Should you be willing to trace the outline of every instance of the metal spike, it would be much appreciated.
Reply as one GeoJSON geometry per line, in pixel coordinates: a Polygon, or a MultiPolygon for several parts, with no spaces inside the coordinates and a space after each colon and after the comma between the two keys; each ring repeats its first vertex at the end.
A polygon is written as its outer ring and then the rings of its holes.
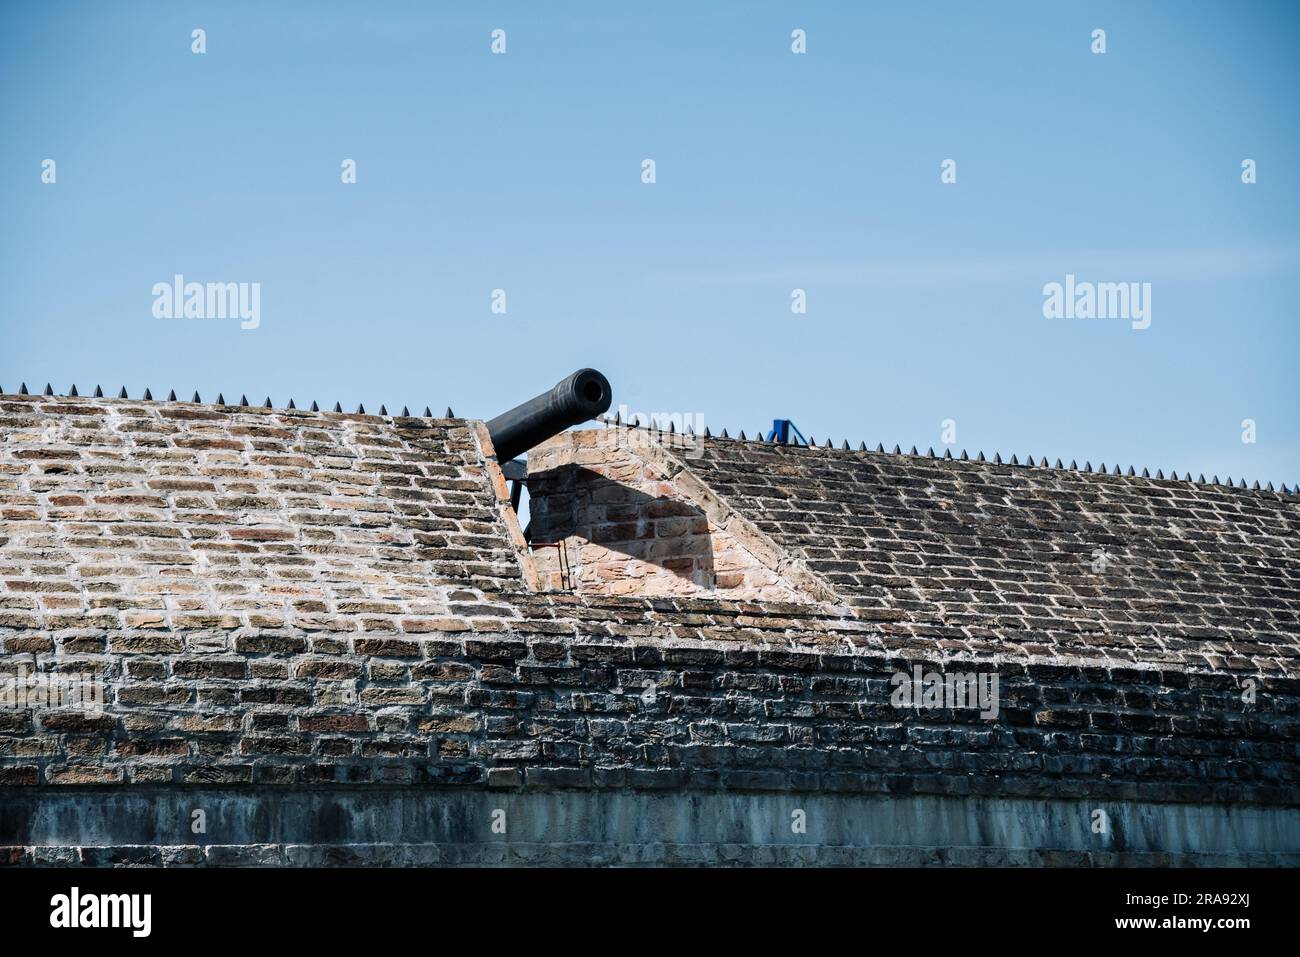
{"type": "Polygon", "coordinates": [[[721,438],[725,439],[729,438],[729,436],[726,428],[724,427],[723,432],[722,430],[721,438]]]}
{"type": "Polygon", "coordinates": [[[738,438],[741,442],[746,440],[746,435],[743,429],[742,429],[739,434],[738,438]]]}
{"type": "Polygon", "coordinates": [[[842,450],[846,451],[850,449],[849,443],[844,439],[842,446],[842,450]]]}
{"type": "Polygon", "coordinates": [[[1214,475],[1212,480],[1212,484],[1217,485],[1221,484],[1217,475],[1218,474],[1214,475]]]}
{"type": "Polygon", "coordinates": [[[166,401],[172,402],[176,401],[176,395],[174,390],[169,390],[169,394],[166,401]]]}
{"type": "Polygon", "coordinates": [[[1198,484],[1205,484],[1205,478],[1203,473],[1199,473],[1198,484]]]}
{"type": "Polygon", "coordinates": [[[249,404],[246,395],[242,394],[239,403],[239,407],[247,407],[249,404]]]}
{"type": "Polygon", "coordinates": [[[455,414],[449,405],[446,410],[445,418],[451,419],[455,418],[455,414]]]}
{"type": "Polygon", "coordinates": [[[995,453],[994,460],[994,464],[1003,464],[999,453],[995,453]]]}
{"type": "Polygon", "coordinates": [[[1150,478],[1148,469],[1144,467],[1142,473],[1142,477],[1146,478],[1150,478]]]}
{"type": "Polygon", "coordinates": [[[1054,468],[1059,469],[1063,469],[1064,467],[1062,460],[1058,457],[1055,463],[1054,468]]]}
{"type": "Polygon", "coordinates": [[[1271,481],[1267,483],[1267,491],[1272,492],[1275,490],[1271,481]]]}
{"type": "Polygon", "coordinates": [[[961,453],[960,458],[963,462],[964,461],[970,460],[967,452],[964,448],[961,453]]]}
{"type": "Polygon", "coordinates": [[[893,449],[892,454],[901,455],[902,453],[901,447],[897,443],[893,449]]]}
{"type": "Polygon", "coordinates": [[[124,386],[120,390],[118,398],[120,399],[124,399],[128,398],[127,391],[124,386]]]}
{"type": "Polygon", "coordinates": [[[1113,472],[1112,474],[1117,476],[1121,475],[1121,471],[1120,467],[1117,463],[1113,468],[1113,472]]]}
{"type": "Polygon", "coordinates": [[[937,457],[934,450],[932,446],[928,450],[928,454],[931,459],[937,457]]]}
{"type": "Polygon", "coordinates": [[[950,449],[946,449],[943,458],[950,461],[954,458],[953,457],[950,449]]]}
{"type": "Polygon", "coordinates": [[[808,440],[808,447],[812,448],[816,446],[816,442],[815,437],[810,437],[808,440]]]}
{"type": "Polygon", "coordinates": [[[824,446],[825,448],[829,449],[833,447],[832,440],[828,439],[825,441],[824,446]]]}
{"type": "Polygon", "coordinates": [[[296,410],[296,406],[293,399],[289,398],[287,406],[287,409],[296,410]]]}
{"type": "Polygon", "coordinates": [[[264,408],[273,408],[271,400],[269,396],[267,396],[264,403],[264,408]]]}
{"type": "Polygon", "coordinates": [[[1070,466],[1070,470],[1079,471],[1079,468],[1077,464],[1077,460],[1072,459],[1070,466]]]}
{"type": "Polygon", "coordinates": [[[1246,489],[1247,487],[1246,481],[1244,478],[1240,480],[1238,487],[1242,489],[1246,489]]]}
{"type": "Polygon", "coordinates": [[[868,451],[864,441],[860,441],[858,451],[863,452],[868,451]]]}
{"type": "Polygon", "coordinates": [[[1262,489],[1258,481],[1259,480],[1255,480],[1252,485],[1252,489],[1257,491],[1262,489]]]}
{"type": "Polygon", "coordinates": [[[365,414],[364,405],[359,403],[356,414],[365,414]]]}
{"type": "Polygon", "coordinates": [[[1157,469],[1156,479],[1163,480],[1164,478],[1162,470],[1157,469]]]}
{"type": "Polygon", "coordinates": [[[101,387],[97,385],[94,393],[94,397],[98,397],[103,398],[103,393],[101,387]]]}
{"type": "Polygon", "coordinates": [[[710,428],[706,425],[704,433],[704,437],[711,438],[711,433],[710,428]]]}
{"type": "Polygon", "coordinates": [[[46,396],[51,396],[54,394],[50,383],[48,381],[43,394],[46,396]]]}
{"type": "Polygon", "coordinates": [[[379,415],[384,416],[388,415],[385,404],[381,404],[380,410],[379,411],[379,415]]]}
{"type": "Polygon", "coordinates": [[[429,407],[427,405],[425,409],[422,417],[428,418],[432,418],[433,416],[429,407]]]}
{"type": "Polygon", "coordinates": [[[1086,461],[1085,464],[1084,471],[1087,473],[1092,473],[1093,470],[1090,461],[1086,461]]]}
{"type": "Polygon", "coordinates": [[[1171,480],[1178,481],[1178,476],[1176,470],[1171,472],[1171,480]]]}
{"type": "Polygon", "coordinates": [[[409,409],[404,405],[401,413],[402,417],[410,417],[409,409]]]}
{"type": "Polygon", "coordinates": [[[876,450],[877,453],[884,453],[885,451],[884,446],[883,448],[883,443],[878,442],[876,450]]]}
{"type": "Polygon", "coordinates": [[[23,395],[28,395],[29,393],[25,382],[20,384],[20,389],[18,394],[23,395]]]}
{"type": "Polygon", "coordinates": [[[1290,494],[1289,490],[1286,484],[1284,482],[1281,487],[1281,494],[1285,496],[1290,494]]]}
{"type": "Polygon", "coordinates": [[[201,402],[199,392],[195,391],[192,398],[191,402],[197,404],[201,402]]]}
{"type": "Polygon", "coordinates": [[[689,436],[694,436],[695,434],[692,423],[688,421],[685,427],[685,434],[689,436]]]}
{"type": "Polygon", "coordinates": [[[1131,477],[1136,475],[1134,468],[1130,465],[1126,474],[1131,477]]]}
{"type": "Polygon", "coordinates": [[[147,387],[142,397],[143,400],[148,401],[152,401],[152,395],[150,389],[147,387]]]}
{"type": "Polygon", "coordinates": [[[319,407],[317,401],[313,399],[312,405],[311,403],[310,411],[315,412],[320,412],[319,407]]]}
{"type": "Polygon", "coordinates": [[[77,388],[74,383],[71,387],[69,394],[70,397],[78,397],[79,395],[77,388]]]}
{"type": "Polygon", "coordinates": [[[668,430],[670,434],[675,434],[675,422],[670,419],[669,426],[669,430],[668,430]]]}
{"type": "Polygon", "coordinates": [[[1100,466],[1098,471],[1102,474],[1106,474],[1107,469],[1103,461],[1100,466]]]}
{"type": "Polygon", "coordinates": [[[332,410],[336,413],[342,413],[343,411],[342,406],[341,408],[341,403],[336,401],[335,408],[332,410]]]}
{"type": "Polygon", "coordinates": [[[911,447],[909,455],[914,456],[919,454],[916,446],[915,445],[911,447]]]}
{"type": "Polygon", "coordinates": [[[1013,453],[1011,457],[1010,464],[1014,466],[1019,465],[1019,462],[1016,455],[1013,453]]]}
{"type": "Polygon", "coordinates": [[[979,451],[976,461],[981,462],[985,462],[987,461],[982,451],[979,451]]]}

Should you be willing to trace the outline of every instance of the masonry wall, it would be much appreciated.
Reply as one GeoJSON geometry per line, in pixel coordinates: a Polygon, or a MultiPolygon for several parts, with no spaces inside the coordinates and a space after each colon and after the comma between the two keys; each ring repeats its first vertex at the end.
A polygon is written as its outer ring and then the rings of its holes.
{"type": "Polygon", "coordinates": [[[451,606],[474,600],[474,589],[522,586],[519,535],[499,472],[489,473],[475,424],[460,420],[396,418],[272,409],[64,397],[4,396],[0,402],[0,633],[6,653],[50,654],[61,641],[84,653],[130,646],[129,632],[178,649],[168,632],[209,629],[214,636],[244,630],[291,628],[307,633],[358,628],[436,632],[451,606]]]}
{"type": "MultiPolygon", "coordinates": [[[[972,710],[898,708],[891,702],[891,677],[911,672],[915,659],[864,652],[673,646],[655,642],[586,638],[572,622],[519,620],[499,630],[470,617],[461,632],[439,635],[165,633],[109,639],[117,650],[63,651],[52,664],[55,670],[91,669],[107,679],[109,699],[101,713],[54,709],[0,710],[0,787],[121,784],[364,785],[383,783],[517,787],[786,790],[1116,798],[1170,802],[1300,805],[1296,681],[1266,678],[1249,707],[1233,677],[1191,675],[1118,667],[949,662],[949,669],[997,671],[1001,705],[993,721],[972,710]]],[[[24,659],[10,654],[3,664],[10,671],[24,659]]]]}
{"type": "MultiPolygon", "coordinates": [[[[888,862],[880,802],[905,801],[924,822],[898,860],[929,859],[950,839],[1012,863],[1027,831],[998,830],[1001,815],[1048,816],[1032,841],[1073,854],[1145,853],[1283,855],[1296,852],[1294,812],[1300,807],[1300,683],[1277,663],[1288,645],[1238,646],[1231,671],[1207,666],[1204,655],[1164,648],[1154,662],[1145,639],[1058,629],[1011,642],[1005,630],[911,617],[906,607],[867,614],[806,597],[819,587],[682,469],[638,449],[645,471],[595,480],[657,488],[653,497],[699,508],[714,534],[742,535],[753,562],[799,589],[794,601],[732,599],[692,581],[690,595],[632,596],[531,589],[532,573],[480,424],[112,400],[0,397],[0,679],[89,677],[103,685],[103,707],[0,706],[0,840],[6,860],[108,863],[172,856],[177,862],[318,861],[325,855],[474,862],[530,852],[633,861],[657,845],[681,845],[674,860],[723,855],[720,839],[734,833],[737,861],[820,853],[845,840],[844,860],[888,862]],[[969,709],[896,707],[890,682],[918,664],[928,670],[997,673],[1001,703],[990,720],[969,709]],[[822,850],[794,850],[774,838],[773,808],[839,794],[822,850]],[[147,821],[148,808],[175,808],[198,792],[212,794],[235,822],[204,840],[180,840],[174,819],[147,821]],[[651,813],[643,796],[660,794],[676,812],[655,812],[667,831],[564,829],[562,808],[583,806],[606,823],[651,813]],[[1099,847],[1079,842],[1077,812],[1103,800],[1142,842],[1099,847]],[[495,795],[520,802],[526,826],[512,850],[497,850],[476,828],[495,795]],[[385,830],[389,804],[442,822],[428,830],[385,830]],[[722,820],[765,824],[710,831],[688,808],[715,808],[722,820]],[[290,820],[298,796],[316,809],[290,820]]],[[[601,462],[568,462],[599,474],[601,462]]]]}

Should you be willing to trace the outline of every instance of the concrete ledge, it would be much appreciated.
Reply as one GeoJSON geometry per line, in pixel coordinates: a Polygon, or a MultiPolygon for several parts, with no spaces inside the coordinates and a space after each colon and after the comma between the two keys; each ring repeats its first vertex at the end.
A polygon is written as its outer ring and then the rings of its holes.
{"type": "Polygon", "coordinates": [[[1090,851],[1008,850],[981,848],[864,847],[722,844],[504,843],[472,844],[357,844],[70,847],[0,847],[0,866],[39,867],[494,867],[531,866],[658,867],[706,866],[747,867],[1300,867],[1300,854],[1251,853],[1230,855],[1212,855],[1090,851]]]}
{"type": "Polygon", "coordinates": [[[497,791],[479,788],[272,789],[167,787],[120,789],[47,789],[7,793],[0,810],[0,860],[19,865],[217,865],[586,864],[1040,865],[1294,865],[1300,862],[1300,808],[1033,799],[797,793],[597,791],[497,791]]]}

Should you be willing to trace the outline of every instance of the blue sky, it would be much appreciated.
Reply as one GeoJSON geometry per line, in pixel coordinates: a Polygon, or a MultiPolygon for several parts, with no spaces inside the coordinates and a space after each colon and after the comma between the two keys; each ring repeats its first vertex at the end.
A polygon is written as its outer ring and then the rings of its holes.
{"type": "Polygon", "coordinates": [[[310,403],[423,408],[488,418],[586,364],[602,369],[631,410],[699,415],[714,429],[754,430],[784,416],[815,437],[941,448],[941,421],[956,420],[956,448],[1300,482],[1299,302],[1300,298],[1300,4],[1255,2],[824,4],[6,3],[0,11],[0,278],[8,299],[0,323],[0,384],[140,390],[310,403]],[[261,283],[261,326],[154,318],[151,288],[178,273],[193,281],[261,283]],[[1152,283],[1151,325],[1043,318],[1043,286],[1070,273],[1089,281],[1152,283]],[[791,53],[791,29],[807,30],[807,54],[791,53]],[[507,54],[489,52],[492,29],[506,30],[507,54]],[[792,289],[807,290],[807,314],[790,312],[792,289]],[[1258,183],[1241,184],[1242,159],[1257,161],[1258,183]],[[357,161],[357,184],[339,182],[344,158],[357,161]],[[940,163],[957,160],[957,183],[940,183],[940,163]],[[207,53],[191,53],[192,29],[206,30],[207,53]],[[496,288],[507,290],[507,314],[489,311],[496,288]],[[1090,52],[1093,29],[1106,30],[1106,54],[1090,52]],[[57,183],[40,182],[44,159],[57,161],[57,183]],[[657,182],[641,183],[644,158],[655,159],[657,182]],[[1244,418],[1256,420],[1257,442],[1241,442],[1244,418]]]}

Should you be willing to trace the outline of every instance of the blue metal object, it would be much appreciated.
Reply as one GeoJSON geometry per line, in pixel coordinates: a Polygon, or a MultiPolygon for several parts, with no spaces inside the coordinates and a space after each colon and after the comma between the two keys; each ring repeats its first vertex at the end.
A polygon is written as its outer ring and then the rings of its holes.
{"type": "Polygon", "coordinates": [[[797,444],[808,445],[807,439],[799,431],[792,421],[787,419],[773,419],[773,428],[766,438],[768,442],[776,441],[782,444],[789,444],[791,432],[798,438],[797,444]]]}

